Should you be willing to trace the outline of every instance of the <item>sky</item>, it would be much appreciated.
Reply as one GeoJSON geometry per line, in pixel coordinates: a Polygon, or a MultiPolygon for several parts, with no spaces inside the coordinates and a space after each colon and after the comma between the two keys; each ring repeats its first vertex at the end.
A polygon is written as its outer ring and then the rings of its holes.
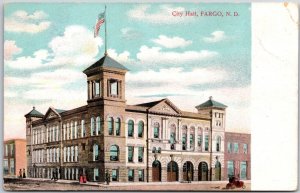
{"type": "MultiPolygon", "coordinates": [[[[127,104],[135,104],[168,98],[181,110],[196,112],[195,106],[207,101],[210,95],[215,100],[228,106],[227,110],[226,131],[250,132],[250,99],[251,77],[251,5],[243,3],[221,4],[216,3],[164,4],[107,4],[106,18],[107,32],[107,50],[109,55],[130,70],[126,75],[126,94],[127,104]],[[225,15],[228,12],[238,12],[239,16],[203,16],[200,14],[209,11],[221,12],[225,15]],[[175,16],[171,14],[197,11],[199,17],[175,16]]],[[[104,24],[100,29],[99,37],[94,38],[94,27],[98,14],[104,12],[104,4],[90,3],[12,3],[5,5],[4,10],[4,138],[25,138],[25,114],[32,110],[33,105],[39,111],[44,114],[50,106],[60,109],[69,110],[86,104],[87,97],[86,76],[81,72],[102,57],[104,52],[104,24]]]]}

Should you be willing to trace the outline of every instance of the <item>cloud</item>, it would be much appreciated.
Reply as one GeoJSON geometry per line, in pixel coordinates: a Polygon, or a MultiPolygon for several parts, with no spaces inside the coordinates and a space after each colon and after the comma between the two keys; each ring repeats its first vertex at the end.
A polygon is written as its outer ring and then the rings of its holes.
{"type": "Polygon", "coordinates": [[[4,27],[5,31],[14,32],[22,32],[29,33],[33,34],[41,32],[49,28],[51,24],[51,22],[44,19],[47,17],[47,14],[42,11],[35,11],[34,13],[30,14],[25,11],[21,10],[13,13],[11,16],[4,19],[4,27]]]}
{"type": "Polygon", "coordinates": [[[136,39],[142,36],[142,34],[138,31],[132,28],[126,27],[127,28],[122,28],[121,30],[122,36],[123,38],[129,40],[136,39]]]}
{"type": "Polygon", "coordinates": [[[218,42],[224,40],[226,38],[225,33],[224,31],[216,31],[212,32],[210,37],[204,37],[203,39],[205,42],[212,43],[218,42]]]}
{"type": "Polygon", "coordinates": [[[139,53],[137,53],[137,59],[141,61],[142,63],[147,64],[181,64],[194,62],[198,62],[203,60],[212,58],[218,55],[218,53],[214,51],[205,50],[197,51],[172,52],[163,52],[160,47],[151,47],[151,48],[144,45],[145,46],[141,46],[139,53]]]}
{"type": "Polygon", "coordinates": [[[57,69],[57,70],[45,72],[40,72],[31,74],[29,77],[4,77],[4,80],[5,86],[11,87],[20,86],[26,86],[36,88],[61,88],[65,85],[67,84],[77,82],[75,81],[80,80],[84,81],[85,77],[83,73],[74,70],[64,69],[57,69]]]}
{"type": "Polygon", "coordinates": [[[93,34],[94,33],[84,27],[75,25],[66,27],[63,35],[54,37],[49,43],[48,47],[50,51],[44,49],[38,50],[34,52],[33,56],[25,56],[19,57],[14,60],[6,60],[5,64],[12,68],[19,69],[34,69],[42,67],[55,66],[71,66],[69,65],[78,66],[82,66],[90,64],[96,61],[94,58],[96,57],[99,51],[99,47],[101,47],[103,43],[101,37],[94,38],[93,34]]]}
{"type": "Polygon", "coordinates": [[[37,68],[42,67],[44,62],[47,61],[49,54],[47,50],[41,49],[43,50],[39,50],[33,53],[33,56],[25,56],[19,57],[14,60],[5,60],[4,63],[12,68],[19,69],[33,69],[37,68]]]}
{"type": "Polygon", "coordinates": [[[150,10],[151,6],[149,5],[139,5],[133,9],[128,12],[128,16],[134,20],[151,23],[156,24],[174,24],[186,22],[189,22],[195,19],[191,17],[176,17],[172,15],[172,11],[184,12],[186,8],[182,7],[172,7],[167,5],[163,5],[153,13],[152,11],[150,14],[150,10]]]}
{"type": "Polygon", "coordinates": [[[191,40],[186,40],[182,38],[176,36],[172,37],[168,37],[164,35],[160,35],[159,38],[151,40],[154,42],[157,44],[158,44],[167,48],[176,48],[180,47],[182,48],[187,46],[193,43],[192,42],[191,40]]]}
{"type": "Polygon", "coordinates": [[[5,40],[4,45],[4,60],[8,60],[12,59],[12,56],[18,54],[22,52],[22,48],[19,48],[16,44],[16,42],[12,40],[5,40]]]}
{"type": "Polygon", "coordinates": [[[107,51],[109,56],[115,60],[122,64],[122,63],[126,63],[131,60],[129,56],[130,56],[130,53],[127,51],[121,52],[123,53],[118,54],[115,49],[108,49],[107,51]]]}
{"type": "MultiPolygon", "coordinates": [[[[166,69],[161,69],[158,71],[149,70],[145,71],[142,71],[135,73],[128,72],[126,76],[128,84],[134,87],[141,87],[146,90],[150,87],[158,87],[163,88],[158,90],[153,93],[147,93],[149,94],[168,93],[181,92],[177,89],[171,90],[175,87],[182,87],[185,91],[188,86],[193,85],[197,85],[207,83],[214,83],[224,81],[229,78],[228,73],[224,70],[213,68],[196,68],[191,71],[186,71],[182,68],[170,68],[166,69]]],[[[147,91],[143,92],[144,95],[147,91]]]]}

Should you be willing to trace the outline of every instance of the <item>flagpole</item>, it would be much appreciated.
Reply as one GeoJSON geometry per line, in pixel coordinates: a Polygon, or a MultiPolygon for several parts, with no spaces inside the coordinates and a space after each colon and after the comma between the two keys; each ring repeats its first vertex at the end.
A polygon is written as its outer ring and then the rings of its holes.
{"type": "Polygon", "coordinates": [[[105,26],[105,52],[104,54],[106,57],[107,53],[107,26],[106,13],[106,4],[105,7],[105,22],[104,20],[105,26]]]}

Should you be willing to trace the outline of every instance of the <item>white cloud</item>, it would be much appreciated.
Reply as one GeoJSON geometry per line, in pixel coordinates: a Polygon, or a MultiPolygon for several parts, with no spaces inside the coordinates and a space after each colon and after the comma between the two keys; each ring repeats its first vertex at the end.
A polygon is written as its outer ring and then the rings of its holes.
{"type": "Polygon", "coordinates": [[[212,32],[210,37],[205,37],[202,39],[206,42],[213,43],[221,41],[225,39],[226,38],[225,33],[224,31],[216,31],[212,32]]]}
{"type": "Polygon", "coordinates": [[[42,67],[53,66],[67,66],[71,65],[76,66],[81,66],[91,64],[95,61],[94,57],[96,57],[99,51],[99,47],[103,44],[101,37],[94,38],[93,34],[94,33],[81,26],[70,26],[65,29],[63,36],[57,36],[52,39],[48,45],[50,50],[49,52],[43,49],[34,52],[33,56],[25,56],[19,57],[14,60],[5,60],[5,64],[12,68],[19,69],[33,69],[42,67]]]}
{"type": "Polygon", "coordinates": [[[100,37],[94,38],[93,32],[89,30],[84,27],[75,25],[73,26],[68,26],[65,30],[63,36],[58,36],[52,39],[49,45],[53,53],[53,60],[48,64],[53,65],[85,65],[94,62],[94,57],[98,54],[100,46],[104,43],[100,37]]]}
{"type": "Polygon", "coordinates": [[[129,11],[128,14],[129,17],[135,20],[152,23],[157,24],[174,24],[186,22],[189,22],[195,19],[192,17],[176,17],[172,15],[172,11],[184,12],[186,8],[182,7],[172,7],[167,5],[163,5],[154,13],[149,11],[151,6],[149,5],[140,5],[135,8],[129,11]]]}
{"type": "Polygon", "coordinates": [[[26,11],[21,10],[13,13],[11,16],[4,19],[4,27],[5,31],[15,32],[19,32],[32,33],[32,34],[41,32],[49,28],[51,24],[51,22],[43,19],[47,18],[47,14],[42,11],[36,11],[32,14],[27,13],[26,11]]]}
{"type": "Polygon", "coordinates": [[[19,57],[14,60],[5,60],[4,63],[12,68],[19,69],[33,69],[37,68],[42,67],[44,62],[46,62],[47,58],[49,55],[48,51],[46,50],[39,50],[35,52],[34,52],[33,56],[25,56],[19,57]]]}
{"type": "Polygon", "coordinates": [[[198,62],[203,60],[212,58],[218,55],[218,53],[213,51],[204,50],[198,51],[194,51],[174,52],[162,52],[160,47],[152,47],[150,48],[144,45],[140,48],[140,52],[138,53],[137,54],[137,59],[141,61],[142,63],[147,64],[159,64],[157,63],[164,64],[180,64],[178,63],[184,64],[182,63],[198,62]]]}
{"type": "Polygon", "coordinates": [[[122,64],[122,63],[126,63],[130,60],[132,59],[129,58],[130,54],[128,51],[125,51],[119,54],[117,53],[115,49],[108,49],[107,51],[109,56],[115,60],[122,64]]]}
{"type": "MultiPolygon", "coordinates": [[[[226,71],[218,69],[212,68],[196,68],[191,71],[186,71],[182,68],[171,68],[167,69],[161,69],[158,71],[149,70],[147,71],[142,71],[135,73],[128,72],[126,76],[128,84],[142,84],[145,89],[148,89],[147,84],[151,85],[152,84],[160,86],[164,86],[168,87],[172,85],[177,87],[180,86],[185,87],[191,85],[195,85],[207,83],[214,83],[224,81],[228,79],[229,77],[226,71]]],[[[168,92],[169,91],[173,93],[177,90],[172,90],[165,88],[162,93],[168,92]]]]}
{"type": "Polygon", "coordinates": [[[4,60],[9,60],[13,57],[11,56],[18,54],[22,52],[22,48],[20,48],[17,46],[15,41],[11,40],[5,40],[4,45],[4,60]]]}
{"type": "Polygon", "coordinates": [[[24,85],[36,88],[60,88],[67,84],[75,82],[79,80],[85,81],[85,75],[81,72],[65,69],[58,69],[54,71],[44,72],[34,73],[29,77],[22,78],[18,77],[4,77],[4,80],[5,86],[11,87],[18,86],[22,86],[24,85]]]}
{"type": "Polygon", "coordinates": [[[192,42],[191,40],[186,40],[182,38],[176,36],[172,37],[168,37],[164,35],[160,35],[159,38],[151,40],[154,42],[157,44],[158,44],[167,48],[172,48],[185,47],[193,43],[192,42]]]}

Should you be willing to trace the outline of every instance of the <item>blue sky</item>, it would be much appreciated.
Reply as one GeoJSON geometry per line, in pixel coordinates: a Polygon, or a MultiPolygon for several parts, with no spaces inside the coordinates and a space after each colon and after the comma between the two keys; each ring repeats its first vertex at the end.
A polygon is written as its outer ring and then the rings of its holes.
{"type": "MultiPolygon", "coordinates": [[[[251,75],[251,4],[211,4],[205,3],[191,4],[131,4],[107,4],[107,39],[109,55],[131,70],[126,76],[126,97],[129,104],[149,101],[167,97],[183,110],[195,111],[194,106],[206,101],[211,94],[217,101],[228,104],[227,129],[234,130],[249,131],[249,106],[251,75]],[[176,17],[171,15],[175,11],[195,11],[199,14],[203,11],[221,11],[224,15],[227,11],[240,13],[238,17],[176,17]],[[188,96],[189,102],[185,102],[188,96]]],[[[98,14],[104,11],[104,4],[88,3],[16,3],[4,5],[4,49],[5,113],[5,132],[5,137],[12,137],[19,136],[21,131],[25,126],[24,115],[34,106],[43,113],[51,106],[63,109],[70,109],[86,103],[86,78],[82,71],[104,55],[104,26],[101,27],[100,34],[98,38],[93,38],[93,28],[98,14]]]]}

